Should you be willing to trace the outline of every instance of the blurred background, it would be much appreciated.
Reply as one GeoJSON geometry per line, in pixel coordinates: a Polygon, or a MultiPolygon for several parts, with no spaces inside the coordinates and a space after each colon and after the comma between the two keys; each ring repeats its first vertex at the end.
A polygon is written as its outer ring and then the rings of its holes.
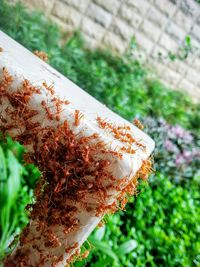
{"type": "MultiPolygon", "coordinates": [[[[0,0],[0,29],[32,51],[44,51],[48,56],[48,63],[117,113],[132,122],[134,118],[138,118],[144,124],[146,132],[156,141],[156,149],[154,154],[156,174],[152,174],[148,182],[140,182],[137,195],[130,199],[125,212],[120,212],[114,215],[105,217],[106,224],[95,230],[84,246],[92,248],[88,258],[74,263],[74,267],[83,266],[101,267],[106,266],[134,266],[138,267],[149,266],[200,266],[200,74],[200,0],[58,0],[25,0],[20,2],[0,0]]],[[[0,140],[0,260],[4,257],[9,250],[8,245],[28,221],[24,208],[33,198],[33,189],[41,174],[32,164],[24,165],[23,158],[24,148],[7,137],[7,142],[0,140]]]]}

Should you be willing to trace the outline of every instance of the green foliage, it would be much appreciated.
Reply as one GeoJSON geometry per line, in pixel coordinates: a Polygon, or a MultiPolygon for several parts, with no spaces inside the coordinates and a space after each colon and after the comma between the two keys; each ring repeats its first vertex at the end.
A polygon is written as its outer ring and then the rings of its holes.
{"type": "Polygon", "coordinates": [[[92,253],[92,259],[89,257],[90,266],[101,266],[97,264],[102,261],[104,266],[150,266],[154,267],[159,266],[182,266],[186,267],[193,266],[199,266],[200,262],[200,231],[199,227],[200,223],[200,189],[198,183],[192,183],[189,187],[185,188],[179,185],[175,185],[162,175],[158,173],[156,178],[150,180],[151,184],[149,185],[142,183],[139,188],[139,194],[128,204],[126,213],[117,214],[111,217],[106,225],[101,238],[101,243],[109,245],[107,249],[112,251],[119,258],[116,260],[112,257],[98,248],[98,241],[97,248],[92,253]]]}
{"type": "Polygon", "coordinates": [[[198,260],[200,248],[200,233],[199,229],[200,219],[200,213],[199,198],[200,196],[198,184],[191,184],[187,189],[173,184],[162,175],[157,174],[157,178],[145,189],[145,193],[143,193],[138,197],[134,203],[129,205],[127,209],[127,214],[124,214],[122,219],[127,231],[135,229],[135,237],[138,242],[137,256],[133,261],[134,265],[141,266],[198,266],[200,262],[198,260]],[[132,212],[133,208],[135,210],[134,215],[132,212]],[[131,225],[135,226],[132,229],[131,225]]]}
{"type": "Polygon", "coordinates": [[[191,55],[198,50],[198,48],[192,45],[194,44],[191,41],[191,40],[190,36],[186,36],[186,37],[182,45],[182,47],[181,45],[176,53],[170,52],[168,53],[168,57],[173,61],[177,60],[176,59],[184,61],[185,60],[191,55]]]}
{"type": "Polygon", "coordinates": [[[177,123],[190,128],[199,128],[200,118],[200,106],[192,105],[190,99],[180,92],[170,90],[157,81],[148,78],[149,74],[143,65],[129,56],[123,57],[117,57],[106,51],[95,50],[91,51],[84,48],[84,43],[77,32],[64,46],[59,45],[59,31],[53,24],[48,22],[45,17],[38,13],[34,13],[28,14],[20,4],[10,7],[3,1],[0,7],[0,28],[26,47],[31,50],[43,50],[49,55],[50,63],[54,67],[92,95],[104,103],[113,110],[129,120],[132,120],[134,116],[142,117],[147,115],[166,118],[168,122],[177,123]]]}
{"type": "Polygon", "coordinates": [[[14,236],[19,233],[21,228],[28,222],[27,216],[24,210],[27,203],[31,201],[32,197],[32,187],[34,186],[35,182],[39,176],[39,173],[36,168],[30,165],[26,167],[23,164],[21,157],[24,150],[23,147],[16,143],[12,142],[10,138],[8,138],[7,143],[3,143],[0,140],[0,212],[0,259],[3,257],[7,247],[12,240],[14,236]],[[30,172],[29,168],[31,168],[32,180],[32,186],[26,183],[26,180],[30,172]]]}
{"type": "Polygon", "coordinates": [[[37,49],[46,51],[48,53],[49,49],[54,50],[52,49],[57,48],[59,40],[59,33],[56,27],[47,21],[40,13],[36,12],[32,13],[31,15],[25,11],[24,7],[20,4],[15,5],[11,6],[7,4],[5,0],[0,0],[0,29],[4,31],[19,42],[24,45],[31,50],[37,50],[37,49]]]}
{"type": "MultiPolygon", "coordinates": [[[[163,117],[168,123],[179,124],[192,131],[192,135],[198,136],[200,121],[200,105],[193,105],[190,99],[180,92],[168,89],[158,81],[150,79],[149,71],[139,62],[127,56],[119,58],[106,51],[95,50],[91,51],[86,49],[80,36],[77,32],[64,46],[60,46],[60,36],[56,26],[46,20],[44,16],[35,12],[30,14],[20,5],[8,6],[4,0],[0,0],[0,28],[26,47],[31,50],[42,50],[48,53],[51,64],[57,69],[113,110],[131,121],[135,117],[163,117]]],[[[126,213],[120,213],[106,219],[108,223],[104,227],[96,230],[89,239],[93,251],[87,260],[75,263],[76,267],[87,265],[95,267],[108,266],[182,266],[187,267],[200,265],[200,246],[199,242],[200,238],[200,206],[199,183],[197,177],[190,180],[190,183],[179,185],[172,183],[173,179],[170,169],[164,168],[166,156],[168,161],[175,156],[170,154],[164,155],[160,144],[159,151],[163,156],[162,161],[163,166],[159,165],[159,173],[151,179],[150,186],[140,185],[140,194],[128,205],[126,213]]],[[[9,241],[28,220],[24,210],[26,203],[30,201],[35,183],[39,175],[38,170],[32,165],[23,166],[23,158],[24,148],[8,139],[6,144],[1,142],[0,154],[0,250],[2,255],[9,241]]],[[[163,142],[163,131],[155,133],[155,140],[163,142]]],[[[176,144],[181,152],[184,144],[176,144]]],[[[186,43],[190,45],[189,38],[186,43]]],[[[189,175],[193,177],[194,172],[189,175]]]]}

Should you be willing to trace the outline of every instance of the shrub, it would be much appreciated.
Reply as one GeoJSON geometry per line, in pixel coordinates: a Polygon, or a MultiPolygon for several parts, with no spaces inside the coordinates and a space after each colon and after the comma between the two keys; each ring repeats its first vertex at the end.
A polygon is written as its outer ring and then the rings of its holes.
{"type": "Polygon", "coordinates": [[[179,125],[171,125],[167,123],[164,119],[154,119],[149,117],[143,120],[145,127],[146,125],[146,130],[150,136],[156,140],[156,148],[154,153],[155,159],[155,163],[156,169],[169,177],[172,181],[177,182],[183,182],[183,183],[187,180],[196,179],[200,177],[200,172],[199,168],[200,164],[200,141],[199,136],[194,133],[190,131],[186,130],[179,125]]]}
{"type": "MultiPolygon", "coordinates": [[[[139,188],[139,194],[128,204],[126,213],[117,214],[110,218],[105,227],[96,231],[91,241],[96,247],[89,259],[89,266],[95,267],[100,266],[135,266],[139,267],[174,266],[181,266],[186,267],[195,266],[199,266],[200,262],[200,231],[199,227],[200,223],[200,194],[199,185],[195,183],[190,184],[188,188],[173,184],[167,177],[157,173],[156,179],[151,180],[151,187],[142,183],[139,188]],[[108,253],[102,249],[99,239],[103,244],[107,244],[107,249],[108,253]],[[95,242],[96,238],[98,241],[96,246],[95,242]],[[110,251],[114,254],[109,253],[110,251]]],[[[82,266],[86,263],[82,261],[82,266]]]]}

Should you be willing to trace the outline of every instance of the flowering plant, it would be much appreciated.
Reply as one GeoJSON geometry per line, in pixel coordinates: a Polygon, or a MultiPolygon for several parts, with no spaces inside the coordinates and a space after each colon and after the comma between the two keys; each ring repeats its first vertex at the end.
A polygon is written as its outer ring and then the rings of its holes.
{"type": "Polygon", "coordinates": [[[176,182],[180,182],[187,179],[197,178],[200,174],[199,165],[200,167],[200,141],[197,136],[193,133],[183,128],[179,124],[171,125],[167,123],[164,119],[160,118],[156,120],[148,116],[143,122],[146,127],[146,131],[153,137],[157,144],[155,152],[155,165],[158,170],[165,174],[170,178],[176,182]]]}

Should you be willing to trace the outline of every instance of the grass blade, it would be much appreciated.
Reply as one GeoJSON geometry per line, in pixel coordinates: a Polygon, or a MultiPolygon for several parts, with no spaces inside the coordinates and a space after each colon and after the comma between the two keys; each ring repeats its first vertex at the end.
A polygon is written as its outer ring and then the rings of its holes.
{"type": "Polygon", "coordinates": [[[99,250],[108,256],[112,259],[117,262],[119,261],[118,257],[108,244],[102,241],[96,239],[92,237],[90,237],[89,240],[91,243],[95,248],[95,249],[99,250]]]}
{"type": "Polygon", "coordinates": [[[118,256],[122,256],[129,253],[134,250],[137,246],[137,242],[135,240],[131,239],[132,240],[129,240],[121,244],[115,252],[118,256]]]}

